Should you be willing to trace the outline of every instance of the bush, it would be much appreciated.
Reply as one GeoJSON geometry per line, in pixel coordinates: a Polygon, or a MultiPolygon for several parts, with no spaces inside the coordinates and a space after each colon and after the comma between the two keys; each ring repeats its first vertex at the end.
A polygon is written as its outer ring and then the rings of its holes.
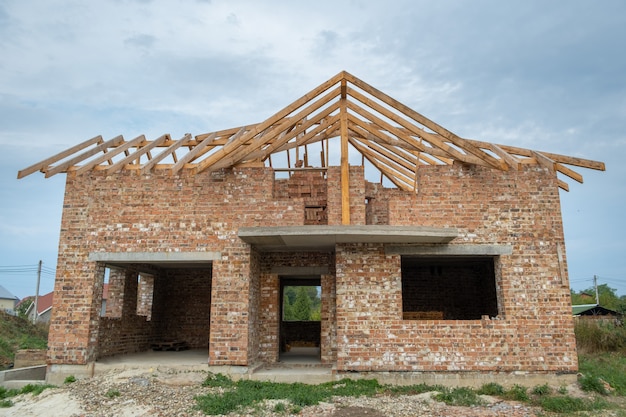
{"type": "Polygon", "coordinates": [[[609,323],[598,321],[580,319],[576,321],[575,330],[577,345],[579,353],[617,352],[626,350],[626,328],[622,325],[618,325],[614,323],[609,323]]]}
{"type": "Polygon", "coordinates": [[[530,399],[527,392],[527,388],[523,386],[516,384],[511,388],[504,393],[503,398],[510,400],[518,401],[523,402],[528,402],[530,399]]]}
{"type": "Polygon", "coordinates": [[[485,384],[476,392],[480,395],[484,395],[497,396],[503,395],[505,391],[503,387],[499,384],[493,382],[485,384]]]}
{"type": "Polygon", "coordinates": [[[441,401],[449,405],[458,406],[470,406],[481,405],[484,403],[480,398],[477,393],[470,388],[464,387],[460,387],[450,390],[446,390],[443,392],[434,396],[437,401],[441,401]]]}

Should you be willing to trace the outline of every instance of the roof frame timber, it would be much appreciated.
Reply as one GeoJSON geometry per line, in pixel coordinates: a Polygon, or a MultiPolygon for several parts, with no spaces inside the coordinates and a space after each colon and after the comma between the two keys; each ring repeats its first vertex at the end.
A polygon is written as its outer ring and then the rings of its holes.
{"type": "Polygon", "coordinates": [[[405,190],[416,191],[415,175],[420,165],[437,165],[458,163],[479,165],[501,170],[518,170],[524,165],[538,165],[557,177],[559,187],[567,191],[569,187],[558,175],[582,183],[584,177],[572,168],[583,168],[605,171],[603,162],[535,150],[463,138],[345,71],[336,75],[261,122],[197,135],[186,134],[179,139],[172,139],[168,133],[150,141],[141,135],[127,142],[121,135],[105,142],[101,136],[97,136],[19,171],[18,179],[39,171],[49,177],[56,174],[81,175],[94,171],[106,170],[109,175],[125,169],[146,176],[156,169],[174,175],[186,170],[196,174],[207,170],[212,171],[236,166],[268,164],[272,167],[272,155],[286,153],[295,150],[298,159],[303,148],[304,169],[312,167],[312,158],[307,147],[319,141],[322,145],[319,167],[327,167],[330,150],[328,141],[338,139],[343,181],[347,180],[348,152],[355,150],[394,185],[405,190]]]}

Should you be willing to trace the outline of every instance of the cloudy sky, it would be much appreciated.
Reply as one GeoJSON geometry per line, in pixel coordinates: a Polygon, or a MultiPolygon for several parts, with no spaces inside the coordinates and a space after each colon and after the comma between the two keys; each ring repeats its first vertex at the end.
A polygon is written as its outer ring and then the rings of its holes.
{"type": "Polygon", "coordinates": [[[178,137],[259,122],[344,69],[463,137],[575,156],[606,162],[606,173],[583,169],[584,185],[569,180],[570,192],[561,192],[570,279],[575,290],[591,286],[593,277],[626,295],[626,223],[624,211],[626,204],[626,2],[619,0],[588,1],[570,0],[507,2],[496,0],[454,1],[389,0],[247,1],[194,0],[179,1],[123,0],[97,1],[0,0],[0,284],[20,298],[35,293],[37,261],[43,260],[41,294],[53,289],[65,175],[44,179],[40,172],[17,181],[17,171],[98,134],[108,139],[122,133],[127,140],[144,133],[151,140],[166,132],[178,137]]]}

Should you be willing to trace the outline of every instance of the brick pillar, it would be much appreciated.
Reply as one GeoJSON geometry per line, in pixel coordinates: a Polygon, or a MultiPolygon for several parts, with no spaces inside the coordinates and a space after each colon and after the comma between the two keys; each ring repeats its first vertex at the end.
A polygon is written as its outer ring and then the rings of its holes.
{"type": "Polygon", "coordinates": [[[48,365],[63,364],[82,365],[95,361],[96,355],[104,276],[104,265],[94,262],[83,261],[74,254],[73,256],[59,255],[58,270],[55,282],[54,297],[48,344],[48,365]]]}
{"type": "Polygon", "coordinates": [[[251,250],[249,245],[239,241],[222,251],[222,260],[213,262],[212,300],[211,313],[209,351],[209,365],[248,365],[248,327],[250,308],[250,264],[251,250]]]}
{"type": "Polygon", "coordinates": [[[279,348],[280,310],[280,284],[278,275],[266,273],[261,275],[261,281],[260,334],[260,338],[259,342],[260,346],[260,358],[263,362],[274,363],[278,361],[279,357],[279,348]]]}
{"type": "Polygon", "coordinates": [[[321,360],[323,364],[331,364],[335,362],[337,357],[336,328],[336,294],[335,275],[321,275],[321,341],[320,345],[321,353],[321,360]]]}

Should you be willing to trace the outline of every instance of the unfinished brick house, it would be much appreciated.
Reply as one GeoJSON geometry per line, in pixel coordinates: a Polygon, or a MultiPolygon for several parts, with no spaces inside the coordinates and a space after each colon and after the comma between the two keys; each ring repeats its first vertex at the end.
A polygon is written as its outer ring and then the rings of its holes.
{"type": "Polygon", "coordinates": [[[247,369],[279,363],[286,346],[300,341],[319,347],[318,362],[340,374],[357,372],[417,377],[424,375],[559,375],[576,373],[577,363],[559,192],[569,187],[558,175],[582,182],[582,176],[570,167],[605,170],[601,162],[461,138],[347,72],[342,72],[259,124],[174,139],[167,134],[150,141],[142,135],[127,142],[121,135],[106,142],[98,136],[19,172],[19,178],[41,170],[47,177],[64,172],[67,176],[48,352],[49,373],[88,374],[89,367],[103,357],[149,350],[155,344],[171,341],[206,351],[209,366],[247,369]],[[308,285],[320,287],[321,320],[291,324],[282,319],[283,286],[308,285]],[[110,286],[105,315],[101,314],[103,284],[110,286]]]}

